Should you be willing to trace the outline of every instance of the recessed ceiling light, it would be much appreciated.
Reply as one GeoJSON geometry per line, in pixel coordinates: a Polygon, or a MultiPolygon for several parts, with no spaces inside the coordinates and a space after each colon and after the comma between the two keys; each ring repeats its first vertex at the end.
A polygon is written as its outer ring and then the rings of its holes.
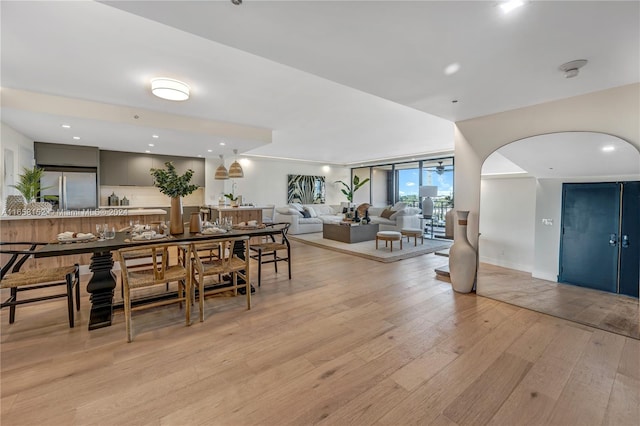
{"type": "Polygon", "coordinates": [[[610,145],[602,147],[602,151],[605,152],[611,152],[615,150],[615,147],[610,145]]]}
{"type": "Polygon", "coordinates": [[[149,143],[148,146],[153,147],[154,147],[154,144],[153,143],[149,143]]]}
{"type": "Polygon", "coordinates": [[[211,153],[213,150],[211,149],[206,150],[211,153]]]}
{"type": "Polygon", "coordinates": [[[61,127],[66,129],[70,129],[71,127],[70,125],[66,124],[62,124],[61,127]]]}
{"type": "Polygon", "coordinates": [[[197,157],[202,157],[202,155],[198,154],[197,157]]]}
{"type": "Polygon", "coordinates": [[[219,145],[221,146],[225,146],[226,145],[225,142],[220,142],[219,145]]]}
{"type": "Polygon", "coordinates": [[[151,136],[153,137],[151,138],[155,138],[155,139],[159,138],[159,136],[155,134],[151,136]]]}
{"type": "Polygon", "coordinates": [[[499,5],[505,15],[516,9],[524,5],[526,3],[522,0],[510,0],[500,3],[500,5],[499,5]]]}
{"type": "Polygon", "coordinates": [[[460,70],[460,64],[456,62],[449,64],[446,68],[445,66],[444,72],[446,76],[452,75],[456,73],[460,70]]]}
{"type": "Polygon", "coordinates": [[[189,99],[190,89],[187,84],[177,80],[169,78],[155,78],[151,80],[151,90],[154,95],[163,99],[175,101],[183,101],[189,99]]]}
{"type": "Polygon", "coordinates": [[[74,136],[73,139],[76,140],[80,140],[80,137],[76,136],[74,136]]]}
{"type": "Polygon", "coordinates": [[[145,153],[149,153],[152,151],[148,150],[145,150],[145,153]]]}

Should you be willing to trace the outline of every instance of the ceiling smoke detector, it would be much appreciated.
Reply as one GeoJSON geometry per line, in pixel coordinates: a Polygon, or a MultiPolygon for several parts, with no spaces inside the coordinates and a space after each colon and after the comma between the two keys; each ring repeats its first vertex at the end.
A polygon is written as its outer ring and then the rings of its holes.
{"type": "Polygon", "coordinates": [[[581,60],[576,60],[565,63],[560,66],[559,69],[564,72],[565,78],[573,78],[579,74],[579,69],[586,65],[588,61],[583,59],[579,59],[581,60]]]}

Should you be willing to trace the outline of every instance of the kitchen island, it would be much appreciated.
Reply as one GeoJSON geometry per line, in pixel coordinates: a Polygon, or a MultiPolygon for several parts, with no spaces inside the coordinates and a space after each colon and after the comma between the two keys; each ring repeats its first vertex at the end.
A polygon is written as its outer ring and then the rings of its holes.
{"type": "Polygon", "coordinates": [[[211,221],[215,221],[217,219],[223,219],[227,218],[231,220],[234,225],[242,222],[248,222],[254,220],[258,223],[262,223],[262,211],[263,207],[249,206],[240,206],[236,207],[224,206],[219,206],[209,205],[210,214],[209,216],[211,221]]]}
{"type": "MultiPolygon", "coordinates": [[[[2,242],[51,242],[56,240],[58,234],[66,231],[81,233],[96,233],[96,226],[105,224],[118,230],[129,226],[130,221],[137,221],[141,224],[147,224],[166,220],[166,211],[161,209],[130,209],[111,208],[105,209],[57,212],[44,216],[16,216],[6,215],[0,216],[0,237],[2,242]]],[[[71,263],[76,263],[87,266],[90,262],[91,254],[82,254],[67,256],[31,260],[24,266],[25,270],[32,269],[56,267],[71,263]]],[[[4,257],[1,262],[4,264],[4,257]]]]}

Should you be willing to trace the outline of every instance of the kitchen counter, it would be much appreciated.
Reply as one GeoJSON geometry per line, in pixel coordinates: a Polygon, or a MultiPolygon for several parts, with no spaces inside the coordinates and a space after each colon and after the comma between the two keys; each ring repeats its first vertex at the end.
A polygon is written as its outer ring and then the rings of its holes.
{"type": "Polygon", "coordinates": [[[137,216],[160,215],[166,215],[167,211],[160,209],[147,209],[135,208],[131,209],[115,207],[113,208],[108,208],[92,210],[69,211],[61,212],[53,212],[49,215],[39,216],[23,215],[6,215],[0,216],[0,221],[21,220],[63,219],[78,218],[98,218],[118,216],[137,216]]]}
{"type": "MultiPolygon", "coordinates": [[[[96,226],[105,224],[118,230],[128,227],[131,221],[136,221],[142,224],[148,224],[167,220],[166,210],[158,209],[103,209],[76,211],[70,211],[44,216],[0,216],[0,237],[3,242],[17,241],[38,242],[48,242],[56,240],[58,234],[62,232],[69,232],[96,233],[96,226]]],[[[27,270],[42,268],[58,267],[67,264],[77,263],[81,265],[89,265],[91,254],[84,254],[42,259],[27,262],[23,268],[27,270]]]]}
{"type": "Polygon", "coordinates": [[[229,219],[234,223],[248,222],[254,220],[262,224],[262,211],[263,207],[249,206],[242,206],[236,207],[216,205],[209,205],[208,208],[210,212],[210,220],[223,219],[225,218],[229,219]]]}

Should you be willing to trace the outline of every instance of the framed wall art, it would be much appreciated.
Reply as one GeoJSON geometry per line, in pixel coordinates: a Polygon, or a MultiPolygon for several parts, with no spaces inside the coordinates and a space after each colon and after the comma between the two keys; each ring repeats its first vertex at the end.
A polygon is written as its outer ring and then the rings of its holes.
{"type": "Polygon", "coordinates": [[[325,176],[295,175],[288,175],[288,180],[287,203],[314,204],[325,204],[325,176]]]}

